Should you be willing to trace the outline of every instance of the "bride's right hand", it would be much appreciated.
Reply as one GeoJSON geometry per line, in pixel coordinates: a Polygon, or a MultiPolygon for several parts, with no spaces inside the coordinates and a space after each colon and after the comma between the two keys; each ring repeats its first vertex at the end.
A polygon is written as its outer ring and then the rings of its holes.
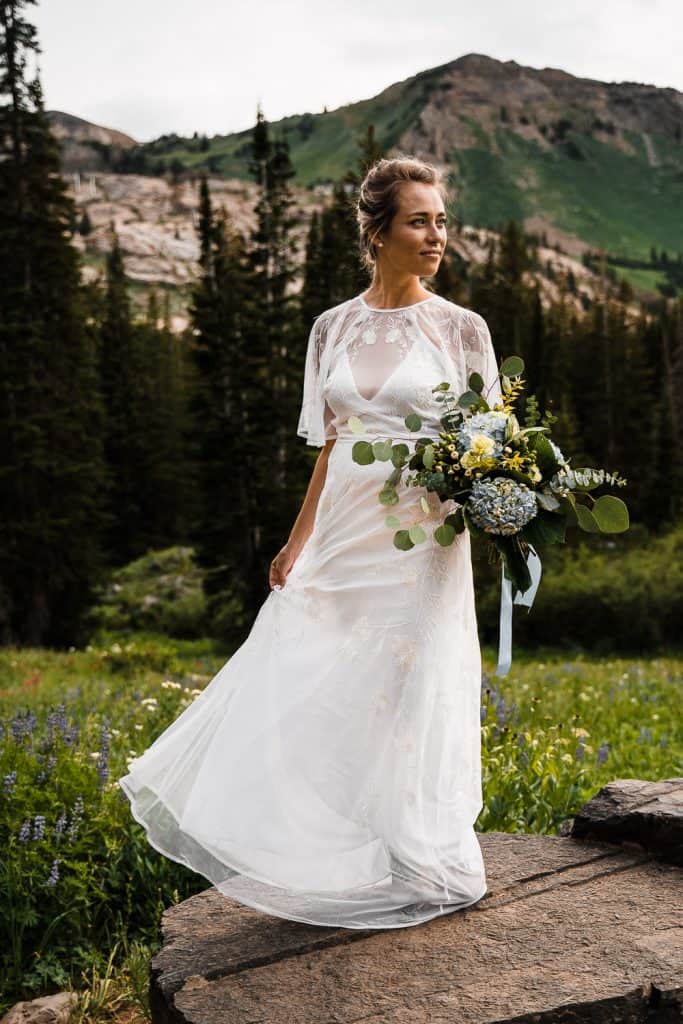
{"type": "Polygon", "coordinates": [[[269,584],[272,590],[276,586],[282,587],[285,584],[286,578],[294,563],[297,556],[293,551],[286,543],[272,561],[270,565],[269,576],[269,584]]]}

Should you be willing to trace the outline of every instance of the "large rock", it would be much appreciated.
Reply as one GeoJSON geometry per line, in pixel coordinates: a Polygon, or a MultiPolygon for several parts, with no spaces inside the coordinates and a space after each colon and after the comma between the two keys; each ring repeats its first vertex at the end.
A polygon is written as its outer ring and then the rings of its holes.
{"type": "MultiPolygon", "coordinates": [[[[163,946],[152,962],[150,996],[154,1024],[189,1022],[193,1024],[352,1024],[469,1024],[614,1022],[672,1024],[683,1020],[683,937],[681,869],[656,858],[648,841],[641,850],[577,837],[480,833],[490,892],[474,906],[413,928],[367,931],[308,926],[255,912],[210,889],[164,912],[163,946]]],[[[683,780],[669,780],[668,799],[682,792],[683,780]]],[[[649,786],[661,787],[661,783],[638,783],[640,807],[649,786]]],[[[612,790],[610,799],[618,801],[618,790],[612,790]]]]}
{"type": "Polygon", "coordinates": [[[659,858],[683,867],[683,780],[675,778],[652,782],[633,779],[617,779],[604,786],[580,811],[573,820],[570,834],[578,838],[592,838],[610,842],[638,844],[642,848],[649,850],[659,858]]]}

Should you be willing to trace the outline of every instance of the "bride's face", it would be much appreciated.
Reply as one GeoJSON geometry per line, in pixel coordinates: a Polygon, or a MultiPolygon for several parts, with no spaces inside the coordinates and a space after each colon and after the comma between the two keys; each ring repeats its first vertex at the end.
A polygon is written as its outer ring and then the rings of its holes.
{"type": "Polygon", "coordinates": [[[387,232],[379,236],[383,245],[376,250],[378,259],[385,260],[396,272],[424,277],[434,275],[438,269],[447,240],[447,217],[441,196],[434,186],[418,182],[405,182],[397,193],[399,206],[387,232]]]}

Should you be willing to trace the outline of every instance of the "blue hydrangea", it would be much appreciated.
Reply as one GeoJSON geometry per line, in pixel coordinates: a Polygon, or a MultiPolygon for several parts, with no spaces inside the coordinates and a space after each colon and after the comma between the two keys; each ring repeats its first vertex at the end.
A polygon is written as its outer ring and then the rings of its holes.
{"type": "Polygon", "coordinates": [[[482,434],[494,440],[494,450],[491,456],[496,458],[501,455],[503,448],[505,431],[507,420],[507,413],[499,411],[489,411],[476,413],[466,418],[457,432],[456,439],[456,444],[459,454],[462,454],[470,449],[473,437],[482,434]]]}
{"type": "Polygon", "coordinates": [[[519,532],[537,513],[537,505],[535,492],[522,483],[508,477],[495,477],[476,480],[473,484],[471,494],[466,503],[468,514],[476,526],[490,533],[507,535],[519,532]]]}

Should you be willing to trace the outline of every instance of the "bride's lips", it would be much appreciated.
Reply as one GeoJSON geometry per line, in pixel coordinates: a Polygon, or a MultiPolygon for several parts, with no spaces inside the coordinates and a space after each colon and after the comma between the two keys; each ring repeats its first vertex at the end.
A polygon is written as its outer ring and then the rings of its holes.
{"type": "Polygon", "coordinates": [[[440,252],[436,251],[426,251],[419,254],[426,256],[434,256],[438,257],[440,256],[440,252]]]}

